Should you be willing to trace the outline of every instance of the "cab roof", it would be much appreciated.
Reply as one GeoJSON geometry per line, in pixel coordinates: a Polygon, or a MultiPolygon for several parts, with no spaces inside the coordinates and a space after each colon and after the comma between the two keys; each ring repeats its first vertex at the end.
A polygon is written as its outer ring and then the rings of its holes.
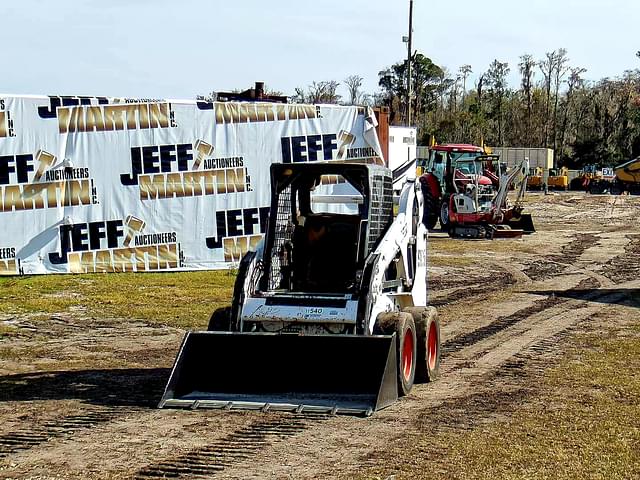
{"type": "Polygon", "coordinates": [[[456,152],[463,152],[482,153],[484,152],[483,148],[475,145],[469,144],[443,144],[441,145],[436,145],[430,148],[435,151],[456,152]]]}

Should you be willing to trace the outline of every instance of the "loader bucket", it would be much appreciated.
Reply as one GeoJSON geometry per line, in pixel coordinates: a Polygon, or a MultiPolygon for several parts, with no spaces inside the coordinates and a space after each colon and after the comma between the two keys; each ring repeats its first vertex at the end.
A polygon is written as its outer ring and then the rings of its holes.
{"type": "Polygon", "coordinates": [[[206,332],[188,332],[184,339],[159,407],[279,410],[302,412],[368,415],[397,401],[396,358],[395,336],[305,335],[258,333],[206,332]]]}
{"type": "Polygon", "coordinates": [[[512,218],[506,223],[513,229],[518,229],[522,230],[526,234],[535,233],[535,228],[532,219],[531,214],[522,214],[516,218],[512,218]]]}

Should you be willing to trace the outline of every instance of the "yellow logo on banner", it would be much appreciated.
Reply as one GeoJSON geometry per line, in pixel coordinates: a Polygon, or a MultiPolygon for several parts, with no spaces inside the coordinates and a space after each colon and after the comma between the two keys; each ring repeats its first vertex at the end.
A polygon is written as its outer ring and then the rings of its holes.
{"type": "Polygon", "coordinates": [[[4,248],[0,248],[0,275],[14,275],[18,272],[16,255],[16,251],[14,247],[6,247],[4,248]]]}
{"type": "Polygon", "coordinates": [[[197,140],[195,144],[151,145],[131,148],[131,173],[119,175],[124,186],[139,186],[141,200],[151,200],[234,193],[251,191],[250,179],[242,157],[210,158],[214,150],[212,145],[202,140],[197,140]],[[202,165],[204,170],[198,170],[202,165]]]}
{"type": "Polygon", "coordinates": [[[6,123],[6,112],[0,111],[0,137],[7,137],[8,135],[8,131],[6,123]]]}
{"type": "Polygon", "coordinates": [[[58,107],[57,114],[60,133],[103,131],[113,131],[143,129],[168,128],[176,126],[174,114],[169,103],[142,103],[140,104],[106,105],[90,105],[67,107],[58,107]]]}
{"type": "Polygon", "coordinates": [[[230,124],[253,123],[293,120],[299,120],[321,118],[319,111],[319,107],[312,105],[297,105],[266,103],[255,103],[243,102],[239,103],[231,102],[214,102],[216,124],[230,124]]]}
{"type": "Polygon", "coordinates": [[[33,155],[29,154],[3,156],[0,160],[0,212],[4,212],[85,205],[89,205],[97,202],[93,180],[89,178],[89,170],[85,167],[80,168],[66,167],[58,169],[53,169],[56,162],[56,156],[43,150],[39,150],[34,157],[38,167],[35,167],[33,155]],[[29,172],[34,172],[33,177],[29,183],[29,172]]]}
{"type": "Polygon", "coordinates": [[[49,262],[55,265],[68,264],[70,273],[116,272],[137,271],[158,271],[178,268],[182,262],[182,255],[176,232],[166,232],[146,234],[142,233],[146,225],[145,221],[129,214],[125,219],[76,223],[66,223],[59,226],[59,250],[48,254],[49,262]]]}
{"type": "Polygon", "coordinates": [[[6,110],[6,105],[5,100],[0,98],[0,138],[13,137],[15,136],[14,123],[12,118],[10,112],[6,110]]]}

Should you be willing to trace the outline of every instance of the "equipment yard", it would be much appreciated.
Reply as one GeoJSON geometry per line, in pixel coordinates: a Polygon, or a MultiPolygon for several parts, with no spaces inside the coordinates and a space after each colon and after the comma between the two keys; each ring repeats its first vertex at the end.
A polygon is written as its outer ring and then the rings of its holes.
{"type": "MultiPolygon", "coordinates": [[[[428,248],[429,305],[437,307],[441,324],[442,360],[439,380],[414,386],[409,395],[368,417],[241,411],[156,409],[186,329],[205,330],[212,310],[230,303],[235,275],[225,272],[9,277],[0,281],[0,479],[244,478],[444,478],[640,478],[640,197],[566,193],[551,195],[527,194],[524,205],[533,216],[537,233],[517,239],[487,240],[456,240],[436,229],[430,234],[428,248]]],[[[202,374],[225,365],[203,366],[202,374]]]]}

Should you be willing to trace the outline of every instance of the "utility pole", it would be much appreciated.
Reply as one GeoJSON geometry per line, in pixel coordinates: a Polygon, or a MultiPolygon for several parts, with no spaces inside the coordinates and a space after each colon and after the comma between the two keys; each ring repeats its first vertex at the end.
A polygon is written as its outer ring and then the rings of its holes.
{"type": "Polygon", "coordinates": [[[410,0],[409,7],[409,18],[408,47],[408,57],[407,98],[407,126],[410,127],[412,123],[412,105],[411,101],[412,97],[412,30],[413,0],[410,0]]]}

